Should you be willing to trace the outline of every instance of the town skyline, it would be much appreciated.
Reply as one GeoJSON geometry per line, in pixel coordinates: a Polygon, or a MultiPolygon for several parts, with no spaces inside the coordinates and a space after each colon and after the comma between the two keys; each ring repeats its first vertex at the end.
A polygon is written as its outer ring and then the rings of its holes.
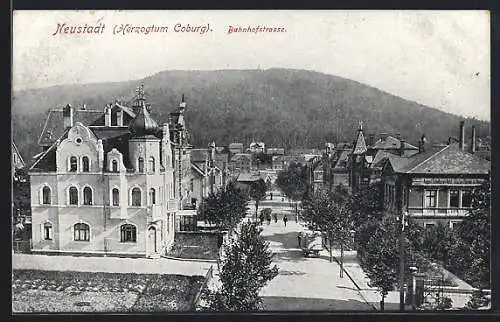
{"type": "Polygon", "coordinates": [[[128,81],[150,76],[165,70],[207,70],[288,68],[309,70],[357,81],[406,99],[451,113],[490,121],[489,18],[486,11],[423,12],[419,11],[355,11],[233,12],[230,17],[225,12],[209,11],[116,12],[112,11],[34,12],[14,13],[13,68],[13,90],[75,84],[128,81]],[[74,35],[52,35],[58,23],[63,21],[85,23],[106,22],[109,33],[84,38],[74,35]],[[172,28],[170,34],[159,34],[119,36],[111,34],[112,26],[129,22],[137,25],[164,24],[172,28]],[[287,32],[271,34],[227,34],[227,28],[235,22],[244,27],[257,25],[286,26],[287,32]],[[173,32],[177,22],[186,23],[209,23],[213,33],[183,35],[173,32]],[[20,32],[29,21],[35,21],[38,27],[28,34],[20,32]],[[115,52],[120,52],[119,59],[110,59],[115,52]]]}

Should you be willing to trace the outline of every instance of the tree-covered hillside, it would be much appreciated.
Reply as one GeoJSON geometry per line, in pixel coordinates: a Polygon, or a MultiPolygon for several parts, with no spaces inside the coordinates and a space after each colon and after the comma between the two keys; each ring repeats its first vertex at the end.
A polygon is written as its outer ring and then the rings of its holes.
{"type": "MultiPolygon", "coordinates": [[[[37,141],[50,108],[61,107],[69,103],[77,107],[86,104],[88,109],[103,109],[104,105],[117,99],[127,103],[135,94],[135,89],[142,81],[145,86],[146,96],[152,107],[152,114],[159,123],[167,122],[169,113],[177,107],[181,96],[185,94],[188,106],[186,112],[188,128],[193,136],[194,145],[205,147],[212,139],[219,145],[226,145],[233,141],[239,141],[248,144],[253,138],[264,141],[268,147],[323,147],[325,142],[335,142],[339,140],[353,141],[359,120],[363,121],[365,133],[399,133],[415,146],[419,138],[424,133],[430,142],[445,142],[449,136],[458,136],[460,117],[418,104],[351,80],[310,71],[286,69],[261,70],[181,71],[165,71],[140,80],[115,83],[67,85],[15,92],[12,103],[12,123],[14,139],[23,156],[28,159],[39,151],[37,141]]],[[[466,139],[470,137],[470,126],[475,123],[478,138],[490,136],[489,122],[470,120],[466,122],[466,139]]]]}

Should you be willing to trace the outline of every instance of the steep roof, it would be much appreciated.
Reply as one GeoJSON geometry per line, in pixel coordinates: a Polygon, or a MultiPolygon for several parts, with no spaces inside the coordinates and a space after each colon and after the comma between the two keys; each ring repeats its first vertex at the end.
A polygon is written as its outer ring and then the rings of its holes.
{"type": "MultiPolygon", "coordinates": [[[[381,138],[374,143],[371,147],[371,149],[380,150],[399,149],[402,141],[390,135],[384,138],[381,138]]],[[[404,149],[407,150],[417,150],[418,152],[418,147],[416,147],[406,142],[404,142],[404,149]]]]}
{"type": "Polygon", "coordinates": [[[15,144],[13,140],[12,143],[12,149],[13,153],[17,154],[18,158],[18,163],[14,165],[17,167],[24,167],[25,163],[24,160],[21,155],[16,145],[15,144]]]}
{"type": "Polygon", "coordinates": [[[251,154],[243,153],[237,153],[232,156],[231,161],[237,161],[242,159],[246,159],[251,161],[252,157],[251,154]]]}
{"type": "Polygon", "coordinates": [[[346,168],[348,165],[349,156],[351,155],[351,151],[347,150],[343,150],[340,154],[334,167],[335,168],[346,168]]]}
{"type": "Polygon", "coordinates": [[[194,162],[205,162],[208,158],[209,157],[207,149],[191,149],[191,161],[194,162]]]}
{"type": "MultiPolygon", "coordinates": [[[[38,145],[43,146],[49,146],[62,136],[65,130],[64,127],[63,109],[51,109],[47,117],[44,127],[40,136],[38,140],[38,145]]],[[[75,108],[73,113],[73,124],[76,124],[76,122],[80,122],[85,125],[104,125],[104,118],[101,118],[103,111],[97,110],[81,110],[75,108]],[[97,121],[102,119],[102,124],[97,121]]]]}
{"type": "Polygon", "coordinates": [[[363,133],[360,129],[358,132],[358,134],[353,151],[353,154],[357,155],[360,154],[367,152],[367,148],[363,133]]]}
{"type": "Polygon", "coordinates": [[[383,150],[378,150],[374,157],[373,158],[371,165],[372,169],[373,167],[382,166],[383,160],[389,157],[389,155],[393,155],[393,154],[387,151],[383,150]]]}
{"type": "MultiPolygon", "coordinates": [[[[95,134],[97,138],[102,140],[104,152],[104,163],[107,164],[107,153],[115,148],[123,154],[123,161],[126,168],[129,169],[133,168],[133,167],[129,160],[129,149],[128,140],[130,139],[131,135],[130,131],[125,127],[117,127],[89,126],[88,128],[95,134]]],[[[45,171],[49,172],[56,171],[56,157],[55,153],[57,144],[58,144],[56,139],[53,144],[42,154],[38,158],[34,160],[33,164],[30,169],[32,171],[45,171]]],[[[68,129],[60,136],[59,141],[65,140],[70,129],[68,129]]]]}
{"type": "Polygon", "coordinates": [[[427,150],[425,152],[416,154],[411,157],[406,158],[393,155],[389,156],[389,161],[395,172],[401,173],[424,174],[489,174],[491,167],[490,162],[476,155],[472,154],[460,149],[458,144],[453,143],[444,147],[438,147],[427,150]]]}

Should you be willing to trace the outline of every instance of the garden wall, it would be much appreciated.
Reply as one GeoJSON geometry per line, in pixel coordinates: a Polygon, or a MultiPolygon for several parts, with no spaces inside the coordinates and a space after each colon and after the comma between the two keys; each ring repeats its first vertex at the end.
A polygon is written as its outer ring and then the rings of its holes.
{"type": "Polygon", "coordinates": [[[167,255],[169,256],[188,259],[204,259],[217,260],[220,246],[222,242],[221,240],[224,235],[222,232],[216,231],[197,231],[193,232],[176,232],[173,245],[167,255]]]}

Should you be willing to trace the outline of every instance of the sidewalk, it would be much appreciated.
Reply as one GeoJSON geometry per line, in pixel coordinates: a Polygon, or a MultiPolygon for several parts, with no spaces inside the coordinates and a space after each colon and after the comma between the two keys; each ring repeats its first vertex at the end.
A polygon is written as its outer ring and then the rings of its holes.
{"type": "Polygon", "coordinates": [[[147,274],[184,275],[191,276],[195,275],[204,276],[213,263],[202,261],[184,261],[162,258],[153,259],[143,258],[127,258],[105,257],[84,257],[55,255],[51,256],[47,255],[13,254],[12,261],[12,269],[19,269],[43,270],[52,271],[69,271],[92,272],[126,273],[147,274]]]}
{"type": "MultiPolygon", "coordinates": [[[[344,271],[348,278],[350,278],[355,285],[366,302],[371,304],[375,309],[380,310],[380,304],[381,296],[377,289],[378,288],[368,286],[370,281],[361,267],[357,258],[357,251],[344,251],[344,266],[343,264],[344,271]]],[[[395,291],[391,291],[385,298],[385,310],[399,310],[399,292],[395,291]]],[[[335,260],[340,264],[340,250],[334,249],[332,253],[335,260]]],[[[329,251],[325,249],[322,251],[322,255],[329,256],[329,251]]]]}

